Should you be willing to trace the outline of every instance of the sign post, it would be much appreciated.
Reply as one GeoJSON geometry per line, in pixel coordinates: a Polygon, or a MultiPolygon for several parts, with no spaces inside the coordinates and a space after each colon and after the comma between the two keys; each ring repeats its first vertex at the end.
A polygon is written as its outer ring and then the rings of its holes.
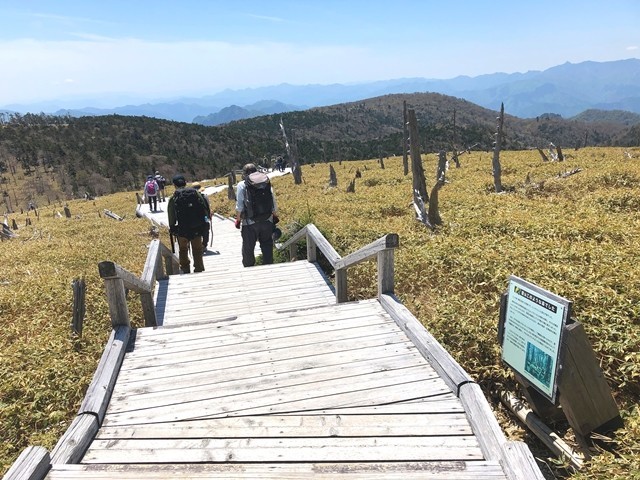
{"type": "Polygon", "coordinates": [[[543,417],[553,418],[561,409],[577,436],[587,437],[592,431],[602,432],[619,427],[621,423],[619,412],[582,325],[570,319],[572,303],[566,299],[545,290],[518,277],[511,275],[509,279],[507,294],[502,297],[499,339],[502,346],[502,360],[515,371],[516,379],[523,385],[527,398],[535,412],[543,417]]]}

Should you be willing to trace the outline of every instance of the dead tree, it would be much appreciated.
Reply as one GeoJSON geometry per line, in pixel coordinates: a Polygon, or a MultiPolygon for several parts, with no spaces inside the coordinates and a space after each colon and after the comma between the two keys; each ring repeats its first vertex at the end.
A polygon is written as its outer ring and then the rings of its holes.
{"type": "Polygon", "coordinates": [[[428,223],[425,206],[429,199],[426,188],[426,182],[420,151],[417,121],[414,109],[409,109],[408,114],[410,138],[410,150],[412,163],[413,189],[414,205],[416,208],[419,219],[424,223],[428,223]]]}
{"type": "Polygon", "coordinates": [[[549,160],[549,159],[545,154],[541,148],[537,148],[538,151],[542,158],[543,162],[548,162],[549,160]]]}
{"type": "Polygon", "coordinates": [[[362,176],[362,174],[360,170],[358,169],[356,169],[355,176],[355,178],[361,178],[362,176]]]}
{"type": "Polygon", "coordinates": [[[452,129],[453,127],[452,138],[452,158],[456,166],[456,168],[460,168],[460,163],[458,157],[457,133],[456,124],[456,111],[454,108],[453,113],[453,122],[452,129]]]}
{"type": "Polygon", "coordinates": [[[228,176],[228,182],[227,195],[229,200],[236,200],[236,195],[235,191],[233,187],[234,181],[234,176],[235,178],[234,172],[231,172],[228,176]]]}
{"type": "Polygon", "coordinates": [[[402,141],[403,161],[403,171],[405,176],[408,175],[409,170],[408,163],[408,157],[409,145],[408,146],[409,137],[408,124],[407,107],[406,99],[403,103],[403,137],[402,141]]]}
{"type": "Polygon", "coordinates": [[[338,182],[337,181],[337,176],[334,168],[331,164],[330,166],[330,171],[329,186],[332,187],[336,187],[338,182]]]}
{"type": "Polygon", "coordinates": [[[294,184],[302,184],[302,174],[300,165],[299,165],[296,153],[289,143],[283,122],[282,118],[279,124],[283,137],[286,151],[291,163],[292,173],[294,180],[294,184]]]}
{"type": "Polygon", "coordinates": [[[565,159],[565,157],[561,149],[561,147],[557,146],[556,149],[558,160],[559,161],[564,161],[565,159]]]}
{"type": "Polygon", "coordinates": [[[447,160],[445,151],[441,150],[439,153],[439,158],[436,182],[431,191],[431,194],[429,199],[428,222],[432,228],[437,225],[441,225],[443,223],[439,214],[438,195],[439,190],[444,186],[447,160]]]}
{"type": "Polygon", "coordinates": [[[495,134],[495,141],[492,164],[493,170],[494,185],[496,193],[501,193],[503,189],[501,181],[501,167],[499,159],[501,146],[503,139],[504,110],[504,104],[501,102],[501,107],[500,114],[497,118],[497,130],[495,134]]]}
{"type": "Polygon", "coordinates": [[[346,190],[347,193],[355,193],[355,177],[349,184],[346,190]]]}

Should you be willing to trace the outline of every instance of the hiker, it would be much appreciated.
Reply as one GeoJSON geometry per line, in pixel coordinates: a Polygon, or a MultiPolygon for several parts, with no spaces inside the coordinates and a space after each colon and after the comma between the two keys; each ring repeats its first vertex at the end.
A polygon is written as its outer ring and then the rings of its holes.
{"type": "Polygon", "coordinates": [[[147,198],[149,204],[150,212],[157,212],[157,197],[159,188],[158,184],[152,175],[148,175],[144,188],[144,192],[147,198]]]}
{"type": "Polygon", "coordinates": [[[243,180],[238,183],[237,188],[236,214],[235,227],[241,230],[242,242],[242,260],[244,268],[255,265],[255,256],[254,251],[257,240],[259,242],[264,264],[273,264],[273,238],[274,226],[278,219],[276,214],[277,206],[274,193],[267,175],[257,171],[255,164],[250,163],[243,166],[243,180]]]}
{"type": "Polygon", "coordinates": [[[205,217],[210,217],[210,212],[208,204],[203,197],[196,189],[186,186],[186,181],[183,175],[178,174],[173,177],[172,182],[176,188],[175,192],[168,202],[167,208],[168,222],[171,234],[177,236],[179,248],[179,259],[180,267],[183,273],[190,273],[189,247],[193,258],[194,272],[204,272],[202,236],[209,225],[205,222],[205,217]]]}
{"type": "Polygon", "coordinates": [[[161,175],[159,171],[155,171],[155,177],[154,177],[157,183],[158,183],[159,189],[158,195],[160,199],[160,202],[165,202],[166,200],[165,191],[166,181],[165,177],[161,175]]]}
{"type": "Polygon", "coordinates": [[[208,248],[210,238],[211,226],[211,216],[210,205],[209,200],[207,195],[202,192],[202,188],[200,184],[196,183],[191,186],[199,192],[200,192],[203,198],[210,213],[209,216],[204,217],[207,224],[207,228],[203,232],[203,251],[205,254],[208,252],[208,248]]]}

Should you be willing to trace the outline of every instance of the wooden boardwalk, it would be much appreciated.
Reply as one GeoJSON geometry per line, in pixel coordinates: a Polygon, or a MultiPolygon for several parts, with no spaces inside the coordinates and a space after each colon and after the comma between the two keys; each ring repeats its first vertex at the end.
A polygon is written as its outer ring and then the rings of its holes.
{"type": "Polygon", "coordinates": [[[213,253],[205,256],[205,273],[172,276],[159,282],[155,297],[158,327],[133,329],[102,424],[78,463],[52,463],[46,479],[138,479],[189,478],[241,479],[359,478],[490,479],[542,478],[525,446],[533,476],[521,476],[500,448],[513,446],[502,437],[498,446],[495,418],[479,418],[490,411],[487,405],[471,406],[460,397],[461,382],[442,377],[443,365],[433,365],[428,352],[409,337],[396,318],[401,305],[394,307],[396,314],[380,299],[336,304],[334,289],[315,264],[304,261],[243,269],[240,256],[240,235],[229,220],[215,219],[213,253]],[[486,424],[491,436],[479,431],[486,424]]]}

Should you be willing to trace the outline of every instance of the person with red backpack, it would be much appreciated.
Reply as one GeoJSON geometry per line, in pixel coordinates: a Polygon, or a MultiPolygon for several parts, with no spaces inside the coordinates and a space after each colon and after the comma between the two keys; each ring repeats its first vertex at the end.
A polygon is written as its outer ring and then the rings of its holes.
{"type": "Polygon", "coordinates": [[[148,175],[144,188],[144,192],[149,204],[150,212],[157,212],[157,197],[159,189],[159,185],[158,184],[152,175],[148,175]]]}
{"type": "Polygon", "coordinates": [[[205,231],[209,226],[204,219],[210,218],[210,208],[200,192],[191,187],[187,187],[185,177],[181,175],[175,175],[172,180],[176,189],[167,206],[168,221],[170,232],[177,237],[179,248],[179,259],[180,267],[183,273],[190,273],[189,248],[193,258],[193,265],[195,273],[204,271],[203,256],[204,250],[202,238],[205,231]]]}

